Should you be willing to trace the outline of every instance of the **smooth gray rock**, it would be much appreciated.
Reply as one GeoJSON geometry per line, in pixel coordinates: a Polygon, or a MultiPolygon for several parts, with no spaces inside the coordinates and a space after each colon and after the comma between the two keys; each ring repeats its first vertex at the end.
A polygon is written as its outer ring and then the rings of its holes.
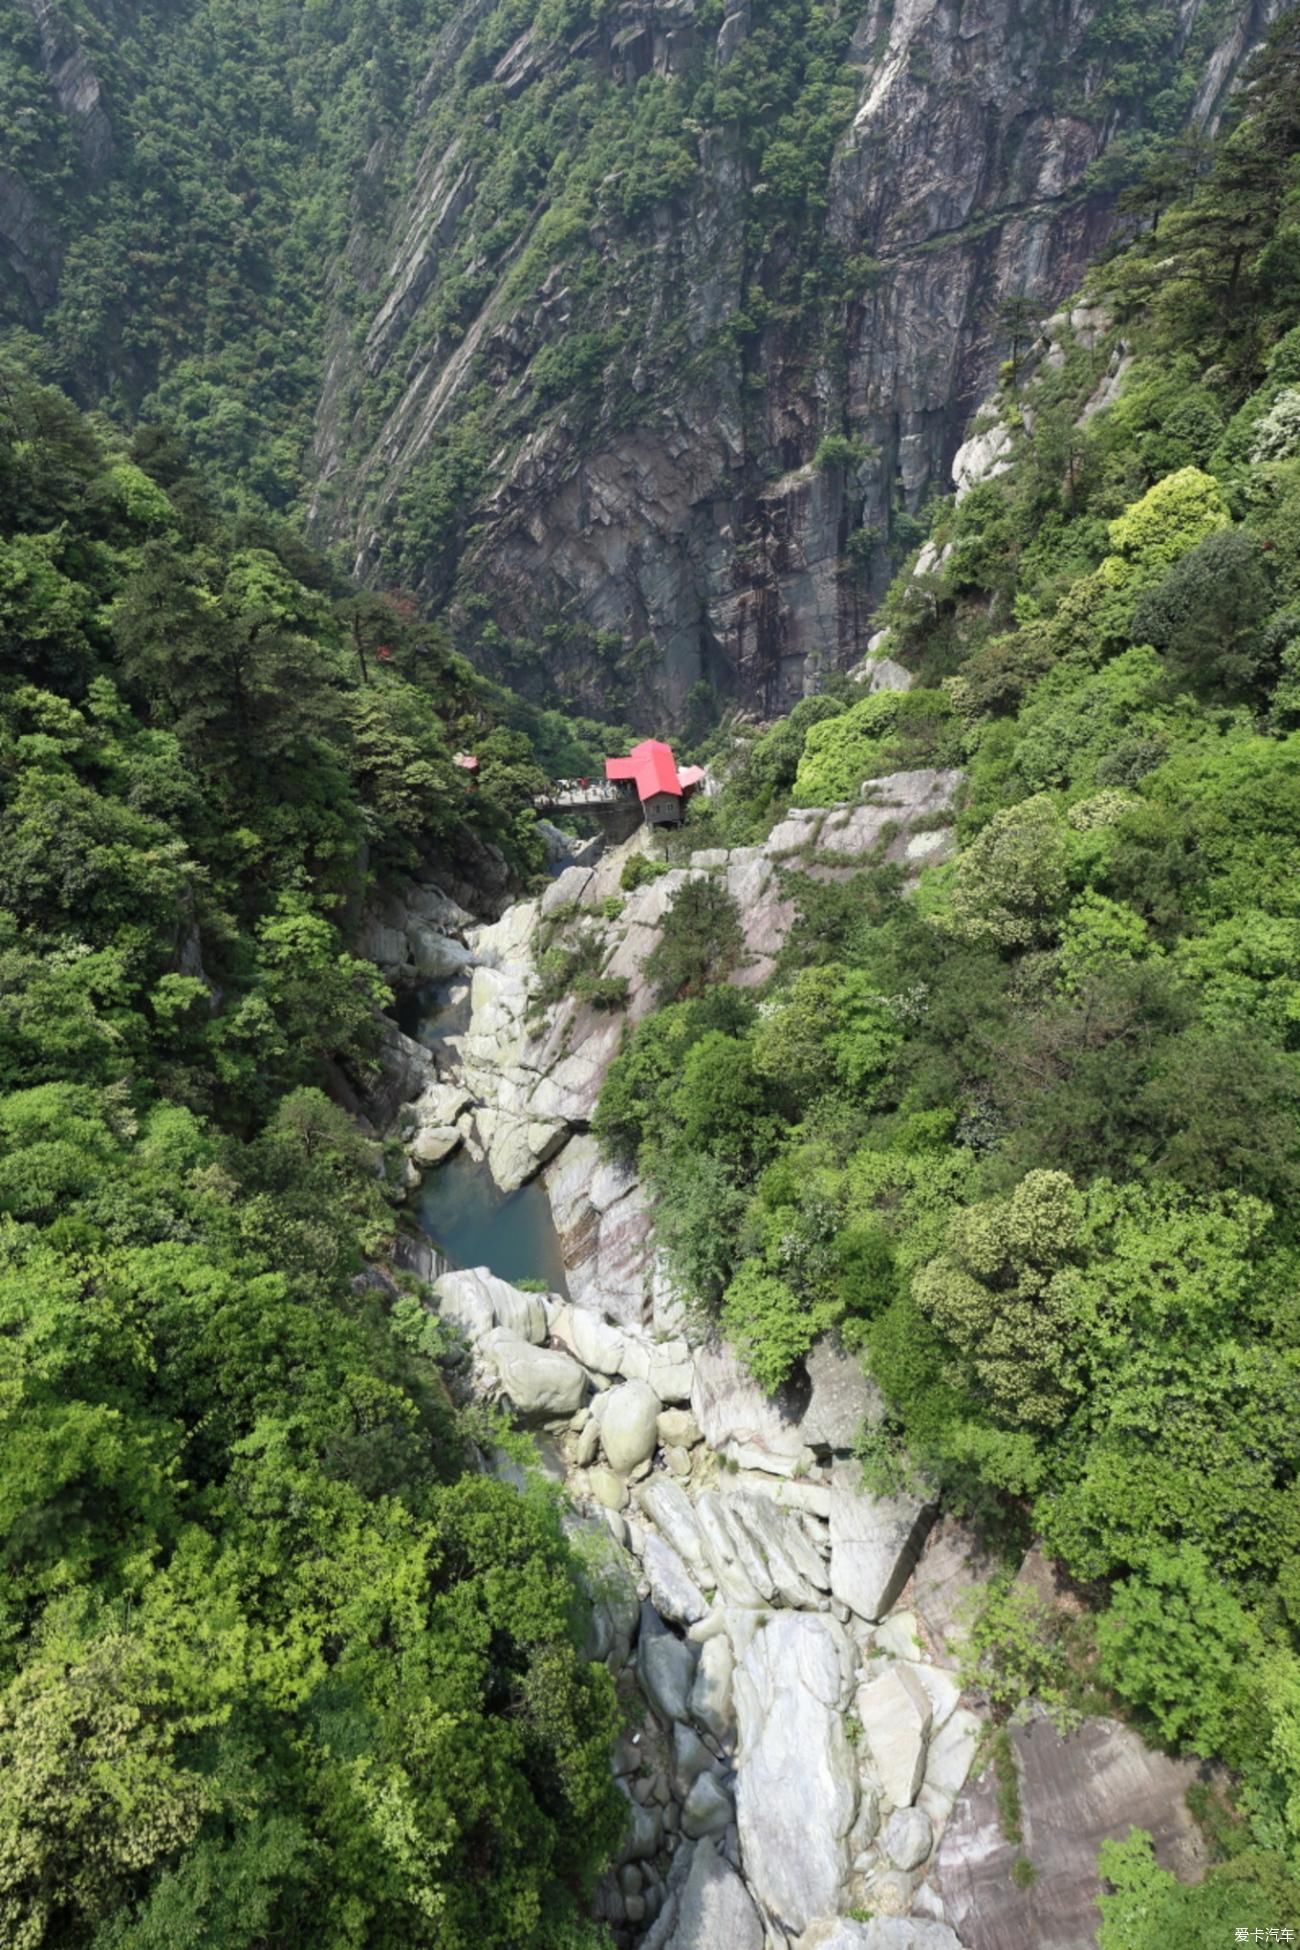
{"type": "Polygon", "coordinates": [[[1186,1805],[1186,1790],[1196,1776],[1196,1762],[1173,1759],[1147,1748],[1136,1731],[1109,1720],[1089,1720],[1064,1739],[1042,1718],[1008,1729],[1019,1776],[1023,1843],[1018,1847],[1004,1840],[998,1818],[996,1781],[990,1765],[961,1797],[943,1834],[929,1879],[945,1903],[945,1915],[969,1950],[1091,1950],[1097,1937],[1098,1851],[1103,1839],[1124,1837],[1136,1826],[1154,1836],[1158,1861],[1187,1881],[1203,1872],[1206,1844],[1186,1805]],[[1011,1879],[1011,1867],[1020,1854],[1032,1861],[1038,1876],[1030,1888],[1018,1888],[1011,1879]]]}
{"type": "Polygon", "coordinates": [[[804,1367],[812,1391],[800,1421],[802,1440],[814,1449],[851,1450],[865,1424],[879,1422],[885,1409],[880,1390],[865,1372],[860,1358],[846,1352],[824,1336],[805,1358],[804,1367]]]}
{"type": "MultiPolygon", "coordinates": [[[[658,1853],[662,1836],[662,1820],[657,1807],[643,1806],[628,1795],[630,1815],[629,1825],[616,1859],[621,1863],[651,1859],[658,1853]]],[[[620,1780],[617,1785],[626,1792],[626,1784],[620,1780]]]]}
{"type": "Polygon", "coordinates": [[[653,1601],[663,1617],[686,1627],[703,1618],[707,1609],[703,1597],[677,1552],[660,1536],[650,1532],[645,1539],[642,1562],[653,1601]]]}
{"type": "Polygon", "coordinates": [[[621,1373],[626,1338],[620,1329],[600,1315],[583,1308],[571,1308],[568,1324],[568,1340],[576,1357],[590,1370],[611,1376],[621,1373]]]}
{"type": "Polygon", "coordinates": [[[933,1829],[928,1817],[920,1808],[910,1807],[896,1810],[884,1825],[883,1844],[886,1855],[895,1868],[905,1871],[915,1870],[928,1858],[933,1845],[933,1829]]]}
{"type": "Polygon", "coordinates": [[[673,1725],[673,1791],[679,1799],[684,1799],[701,1773],[717,1771],[717,1761],[693,1728],[680,1720],[673,1725]]]}
{"type": "Polygon", "coordinates": [[[716,1579],[691,1500],[679,1484],[661,1473],[656,1473],[637,1488],[637,1503],[682,1559],[698,1582],[711,1587],[716,1579]]]}
{"type": "Polygon", "coordinates": [[[666,1448],[673,1447],[691,1448],[699,1444],[702,1438],[699,1427],[690,1411],[682,1408],[671,1408],[663,1410],[658,1419],[659,1442],[666,1448]]]}
{"type": "Polygon", "coordinates": [[[730,1641],[724,1633],[705,1640],[700,1649],[699,1661],[689,1701],[691,1717],[721,1744],[729,1742],[735,1731],[733,1696],[734,1657],[730,1641]]]}
{"type": "Polygon", "coordinates": [[[889,1611],[910,1575],[934,1513],[934,1506],[910,1496],[874,1497],[863,1490],[859,1465],[847,1461],[834,1464],[830,1512],[831,1594],[863,1618],[875,1623],[889,1611]]]}
{"type": "Polygon", "coordinates": [[[796,1933],[837,1910],[850,1865],[847,1842],[859,1806],[857,1764],[843,1728],[855,1664],[855,1651],[842,1627],[822,1613],[775,1613],[755,1634],[734,1675],[739,1735],[737,1813],[748,1886],[788,1931],[796,1933]]]}
{"type": "Polygon", "coordinates": [[[481,1267],[445,1273],[433,1284],[441,1315],[462,1325],[477,1339],[497,1326],[517,1339],[539,1346],[548,1338],[546,1312],[540,1295],[523,1292],[481,1267]]]}
{"type": "Polygon", "coordinates": [[[963,1950],[963,1944],[946,1924],[913,1916],[877,1916],[865,1923],[843,1919],[833,1919],[817,1925],[800,1938],[797,1950],[963,1950]]]}
{"type": "Polygon", "coordinates": [[[662,1404],[650,1385],[643,1381],[627,1381],[610,1390],[601,1419],[601,1439],[609,1464],[621,1474],[627,1474],[653,1455],[658,1439],[657,1423],[662,1404]]]}
{"type": "Polygon", "coordinates": [[[886,656],[871,659],[863,668],[863,678],[867,692],[876,693],[884,691],[899,692],[910,690],[916,682],[914,674],[895,660],[886,656]]]}
{"type": "Polygon", "coordinates": [[[570,1416],[584,1399],[588,1384],[584,1370],[568,1356],[557,1350],[533,1346],[512,1336],[505,1329],[494,1329],[481,1344],[486,1358],[494,1368],[503,1388],[521,1417],[547,1419],[570,1416]]]}
{"type": "Polygon", "coordinates": [[[637,1652],[637,1669],[643,1692],[660,1718],[667,1724],[688,1718],[691,1692],[695,1674],[695,1657],[689,1645],[667,1632],[650,1636],[643,1630],[637,1652]]]}
{"type": "Polygon", "coordinates": [[[785,1391],[772,1398],[765,1395],[725,1344],[717,1343],[695,1350],[691,1409],[708,1445],[717,1452],[730,1452],[741,1460],[775,1470],[777,1474],[790,1475],[804,1445],[798,1418],[803,1404],[785,1391]]]}
{"type": "Polygon", "coordinates": [[[927,1741],[933,1712],[928,1694],[910,1667],[896,1662],[858,1690],[857,1708],[876,1773],[887,1799],[897,1808],[909,1807],[919,1791],[924,1775],[927,1741]]]}
{"type": "Polygon", "coordinates": [[[701,1839],[696,1846],[679,1907],[675,1932],[671,1939],[671,1950],[764,1950],[764,1925],[742,1880],[711,1839],[701,1839]]]}
{"type": "Polygon", "coordinates": [[[692,1839],[722,1835],[735,1817],[734,1802],[714,1773],[700,1773],[693,1783],[682,1805],[682,1832],[692,1839]]]}
{"type": "Polygon", "coordinates": [[[425,980],[442,980],[455,975],[473,966],[475,957],[462,943],[450,938],[433,927],[417,921],[408,923],[406,934],[412,960],[418,975],[425,980]]]}

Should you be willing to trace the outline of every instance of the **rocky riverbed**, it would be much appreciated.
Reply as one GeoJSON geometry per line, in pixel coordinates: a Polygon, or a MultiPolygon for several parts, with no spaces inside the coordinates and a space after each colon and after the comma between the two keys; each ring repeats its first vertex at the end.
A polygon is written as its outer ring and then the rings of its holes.
{"type": "Polygon", "coordinates": [[[1194,1872],[1198,1839],[1181,1801],[1188,1770],[1148,1751],[1128,1730],[1097,1720],[1063,1742],[1042,1722],[1015,1734],[1028,1854],[1004,1838],[981,1749],[983,1725],[956,1672],[962,1594],[989,1574],[969,1534],[922,1498],[870,1495],[852,1454],[859,1431],[882,1407],[859,1362],[823,1341],[780,1395],[768,1399],[674,1292],[656,1256],[648,1202],[634,1176],[602,1160],[586,1128],[624,1027],[653,1006],[642,971],[674,891],[692,873],[723,876],[745,919],[745,954],[732,979],[745,986],[765,980],[795,918],[784,869],[837,878],[883,856],[912,868],[945,855],[956,774],[923,770],[875,782],[869,803],[789,816],[761,847],[702,852],[624,897],[621,868],[651,837],[562,871],[539,900],[518,903],[486,927],[428,886],[371,917],[370,951],[399,980],[451,978],[468,984],[468,1026],[425,1047],[391,1031],[382,1108],[405,1138],[412,1183],[461,1147],[504,1192],[538,1178],[551,1202],[569,1296],[521,1291],[484,1268],[442,1272],[430,1301],[463,1344],[462,1383],[541,1437],[543,1463],[563,1484],[591,1598],[590,1652],[615,1671],[627,1723],[611,1764],[629,1810],[621,1857],[597,1891],[598,1911],[628,1950],[1079,1950],[1095,1941],[1096,1842],[1136,1824],[1154,1831],[1163,1860],[1194,1872]],[[537,951],[584,928],[600,935],[600,971],[627,980],[626,1012],[603,1014],[568,998],[543,1011],[532,1002],[537,951]],[[1037,1873],[1012,1879],[1021,1858],[1037,1873]]]}

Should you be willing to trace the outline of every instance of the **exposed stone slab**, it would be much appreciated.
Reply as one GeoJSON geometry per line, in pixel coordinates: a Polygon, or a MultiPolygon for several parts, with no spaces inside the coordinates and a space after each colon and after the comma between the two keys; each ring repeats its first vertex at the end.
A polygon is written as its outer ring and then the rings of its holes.
{"type": "Polygon", "coordinates": [[[640,1325],[648,1316],[654,1255],[647,1199],[634,1175],[604,1163],[594,1138],[584,1133],[573,1137],[545,1171],[544,1182],[566,1268],[569,1290],[575,1306],[606,1314],[621,1326],[640,1325]]]}
{"type": "Polygon", "coordinates": [[[910,1806],[924,1779],[927,1740],[933,1718],[929,1695],[911,1670],[902,1664],[893,1664],[858,1690],[857,1705],[875,1772],[887,1800],[897,1808],[910,1806]]]}
{"type": "Polygon", "coordinates": [[[714,1342],[695,1351],[691,1408],[708,1444],[715,1452],[752,1458],[755,1466],[775,1468],[779,1473],[790,1474],[804,1446],[799,1420],[804,1403],[794,1391],[784,1390],[769,1398],[743,1369],[736,1354],[722,1342],[714,1342]]]}
{"type": "Polygon", "coordinates": [[[457,1323],[478,1340],[496,1328],[502,1328],[513,1337],[540,1347],[546,1341],[549,1328],[541,1296],[519,1290],[483,1268],[453,1270],[440,1276],[432,1286],[442,1316],[457,1323]]]}
{"type": "MultiPolygon", "coordinates": [[[[774,1500],[750,1490],[738,1490],[726,1495],[724,1506],[734,1536],[738,1531],[747,1538],[766,1575],[770,1595],[792,1608],[817,1608],[819,1595],[830,1587],[826,1564],[807,1536],[796,1514],[781,1509],[774,1500]]],[[[747,1574],[755,1581],[746,1558],[747,1574]]]]}
{"type": "Polygon", "coordinates": [[[827,1336],[818,1342],[805,1359],[804,1365],[811,1391],[801,1419],[802,1440],[812,1448],[848,1451],[854,1446],[864,1424],[880,1421],[884,1411],[883,1397],[875,1383],[865,1373],[861,1360],[839,1347],[827,1336]]]}
{"type": "Polygon", "coordinates": [[[570,1416],[584,1399],[588,1384],[584,1370],[568,1356],[557,1350],[530,1345],[501,1329],[494,1329],[482,1343],[484,1354],[496,1372],[504,1390],[520,1415],[538,1420],[570,1416]]]}
{"type": "Polygon", "coordinates": [[[670,1950],[763,1950],[765,1935],[762,1922],[740,1876],[709,1838],[698,1842],[679,1906],[676,1928],[670,1942],[670,1950]]]}
{"type": "Polygon", "coordinates": [[[756,1633],[735,1674],[735,1696],[740,1738],[737,1813],[748,1885],[788,1931],[797,1933],[818,1917],[835,1913],[850,1865],[847,1844],[858,1804],[857,1767],[843,1727],[850,1696],[855,1653],[842,1627],[823,1614],[777,1612],[756,1633]]]}
{"type": "Polygon", "coordinates": [[[654,1604],[664,1618],[686,1627],[704,1617],[707,1608],[699,1588],[691,1577],[677,1552],[661,1537],[652,1532],[646,1535],[642,1555],[642,1562],[654,1604]]]}
{"type": "Polygon", "coordinates": [[[797,1950],[964,1950],[961,1941],[946,1924],[913,1916],[875,1916],[865,1923],[842,1918],[832,1919],[816,1926],[799,1939],[797,1950]]]}
{"type": "Polygon", "coordinates": [[[934,1506],[910,1496],[876,1497],[864,1491],[858,1464],[838,1461],[833,1469],[830,1520],[832,1595],[865,1619],[875,1622],[885,1616],[908,1580],[934,1513],[934,1506]]]}
{"type": "Polygon", "coordinates": [[[637,1490],[637,1501],[642,1509],[686,1564],[696,1579],[712,1587],[716,1577],[699,1525],[694,1505],[679,1484],[661,1472],[651,1475],[637,1490]]]}
{"type": "Polygon", "coordinates": [[[955,1517],[942,1515],[927,1535],[905,1595],[919,1617],[926,1644],[935,1657],[949,1664],[955,1663],[961,1640],[966,1630],[973,1590],[987,1582],[996,1568],[995,1562],[982,1548],[972,1528],[955,1517]]]}
{"type": "Polygon", "coordinates": [[[1044,1718],[1009,1730],[1020,1781],[1023,1841],[1019,1847],[1004,1840],[998,1818],[996,1781],[990,1765],[959,1800],[941,1842],[932,1878],[949,1920],[970,1950],[1092,1950],[1096,1940],[1097,1852],[1103,1839],[1124,1837],[1133,1826],[1152,1833],[1160,1863],[1190,1880],[1203,1871],[1204,1844],[1184,1798],[1197,1773],[1194,1762],[1176,1760],[1148,1749],[1134,1731],[1110,1720],[1091,1720],[1063,1739],[1044,1718]],[[1020,1888],[1012,1881],[1011,1867],[1020,1854],[1030,1859],[1037,1873],[1032,1887],[1020,1888]]]}

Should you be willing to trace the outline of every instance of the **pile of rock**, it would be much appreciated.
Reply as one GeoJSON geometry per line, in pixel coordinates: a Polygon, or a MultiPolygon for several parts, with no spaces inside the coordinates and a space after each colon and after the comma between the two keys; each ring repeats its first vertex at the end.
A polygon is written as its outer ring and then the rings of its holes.
{"type": "Polygon", "coordinates": [[[474,964],[475,956],[467,941],[476,924],[475,916],[435,885],[411,881],[401,892],[383,897],[366,910],[357,939],[357,951],[375,962],[387,980],[402,989],[460,974],[474,964]]]}
{"type": "MultiPolygon", "coordinates": [[[[599,1909],[621,1941],[648,1950],[813,1945],[816,1930],[856,1907],[883,1919],[907,1913],[974,1754],[978,1722],[961,1704],[958,1681],[924,1653],[915,1616],[894,1610],[934,1513],[921,1500],[869,1496],[846,1449],[877,1400],[854,1362],[824,1345],[798,1384],[772,1403],[744,1375],[726,1349],[649,1336],[552,1296],[523,1293],[482,1270],[443,1273],[433,1288],[441,1315],[466,1335],[478,1387],[507,1401],[522,1421],[545,1427],[561,1460],[592,1578],[592,1656],[608,1658],[640,1723],[620,1744],[614,1770],[630,1806],[621,1859],[601,1887],[599,1909]]],[[[876,1933],[863,1943],[902,1947],[912,1939],[876,1933]]],[[[918,1945],[956,1945],[948,1932],[915,1938],[918,1945]]],[[[944,1926],[933,1916],[914,1927],[932,1933],[944,1926]]]]}

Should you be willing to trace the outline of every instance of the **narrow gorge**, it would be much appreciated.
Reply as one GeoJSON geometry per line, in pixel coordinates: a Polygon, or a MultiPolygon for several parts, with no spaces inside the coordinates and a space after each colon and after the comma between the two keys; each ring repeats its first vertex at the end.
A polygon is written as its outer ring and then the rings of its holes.
{"type": "MultiPolygon", "coordinates": [[[[744,914],[744,949],[732,981],[753,988],[768,981],[796,911],[784,884],[792,870],[832,884],[884,860],[911,875],[952,855],[957,771],[921,770],[876,778],[860,802],[788,815],[760,846],[696,850],[623,898],[626,868],[658,850],[650,828],[611,850],[550,833],[553,877],[545,892],[482,924],[434,885],[409,886],[371,914],[363,942],[391,980],[433,1001],[418,1042],[391,1028],[385,1054],[415,1207],[453,1158],[464,1162],[456,1186],[400,1251],[452,1339],[443,1361],[462,1397],[501,1405],[534,1446],[483,1460],[522,1488],[533,1470],[559,1488],[589,1597],[588,1651],[616,1674],[625,1721],[612,1764],[630,1814],[617,1862],[598,1887],[595,1913],[635,1950],[1080,1950],[1094,1941],[1097,1845],[1135,1825],[1152,1832],[1165,1865],[1195,1874],[1203,1845],[1180,1800],[1195,1775],[1113,1721],[1091,1720],[1063,1740],[1042,1717],[1014,1731],[1024,1789],[1023,1852],[999,1812],[989,1721],[964,1689],[959,1649],[993,1565],[971,1529],[923,1495],[879,1496],[864,1487],[854,1448],[885,1407],[860,1360],[823,1338],[776,1395],[765,1394],[709,1321],[680,1301],[656,1243],[652,1208],[634,1173],[604,1158],[588,1124],[626,1027],[654,1006],[644,968],[678,889],[694,876],[724,883],[744,914]],[[625,1018],[568,998],[538,1007],[540,955],[572,929],[596,931],[600,970],[629,984],[625,1018]],[[475,1176],[489,1181],[486,1265],[450,1266],[442,1251],[475,1176]],[[521,1188],[543,1187],[553,1232],[531,1210],[519,1240],[521,1188]],[[526,1289],[496,1275],[502,1254],[531,1270],[526,1289]],[[565,1291],[539,1291],[557,1246],[565,1291]],[[1011,1873],[1033,1854],[1033,1880],[1011,1873]]],[[[1021,1576],[1052,1581],[1034,1552],[1021,1576]]]]}

